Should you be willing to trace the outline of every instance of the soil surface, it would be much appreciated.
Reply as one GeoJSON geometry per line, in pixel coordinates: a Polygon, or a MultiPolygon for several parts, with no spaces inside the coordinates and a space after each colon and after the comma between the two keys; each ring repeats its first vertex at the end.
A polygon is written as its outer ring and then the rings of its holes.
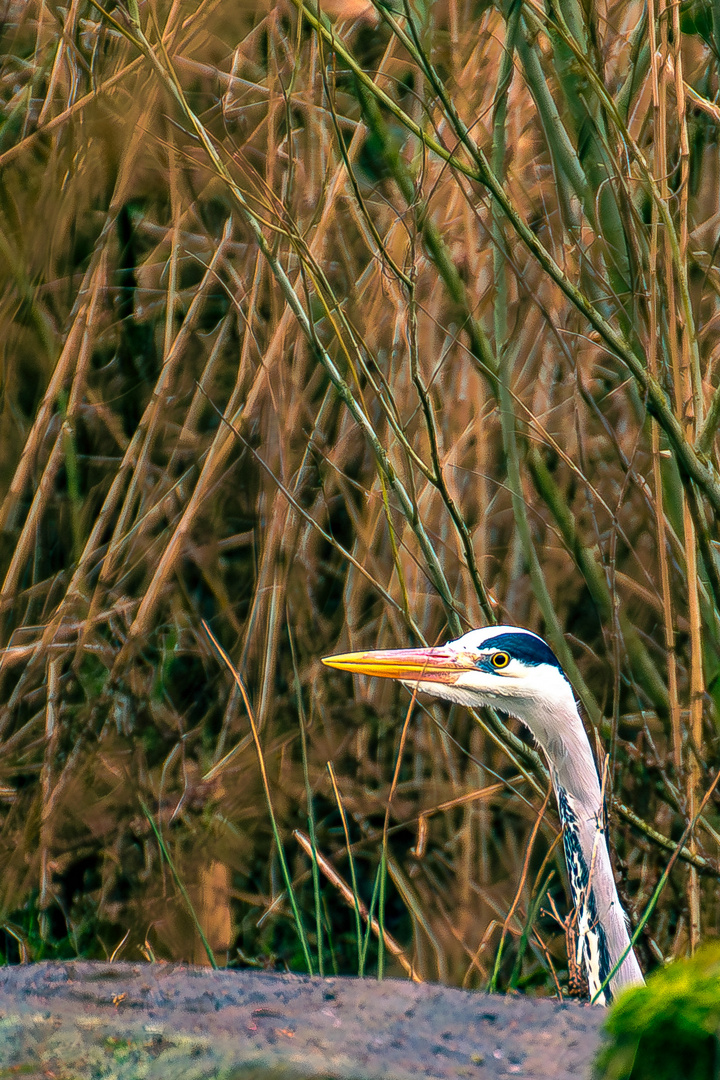
{"type": "Polygon", "coordinates": [[[214,971],[177,965],[68,962],[0,968],[0,1078],[21,1076],[26,1080],[254,1080],[270,1077],[285,1080],[361,1080],[437,1078],[441,1080],[532,1080],[589,1078],[605,1009],[519,997],[507,998],[394,980],[325,979],[241,971],[214,971]]]}

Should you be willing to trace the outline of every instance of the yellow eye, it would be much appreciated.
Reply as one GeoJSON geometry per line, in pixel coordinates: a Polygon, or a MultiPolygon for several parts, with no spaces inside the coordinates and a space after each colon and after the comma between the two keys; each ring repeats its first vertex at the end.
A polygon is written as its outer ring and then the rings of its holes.
{"type": "Polygon", "coordinates": [[[495,652],[491,658],[491,663],[495,668],[500,669],[507,667],[510,662],[510,656],[505,652],[495,652]]]}

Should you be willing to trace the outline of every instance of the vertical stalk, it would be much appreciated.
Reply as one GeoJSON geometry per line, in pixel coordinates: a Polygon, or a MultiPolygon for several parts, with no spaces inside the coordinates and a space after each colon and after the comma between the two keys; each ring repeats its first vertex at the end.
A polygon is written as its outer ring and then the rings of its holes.
{"type": "MultiPolygon", "coordinates": [[[[688,614],[690,626],[690,712],[687,732],[689,743],[686,782],[687,816],[691,821],[695,814],[700,774],[697,753],[702,741],[702,699],[703,691],[702,642],[698,588],[698,571],[695,530],[687,498],[683,491],[682,506],[688,597],[688,614]]],[[[693,371],[687,327],[678,327],[674,267],[670,238],[666,231],[664,253],[667,294],[669,348],[672,368],[673,400],[676,416],[683,426],[687,441],[693,443],[696,425],[702,425],[703,411],[699,373],[693,371]]],[[[669,16],[673,19],[673,58],[676,80],[676,92],[680,146],[680,188],[679,195],[680,233],[679,237],[680,259],[679,272],[684,272],[687,258],[687,230],[689,155],[682,76],[681,35],[678,10],[671,13],[664,0],[660,0],[658,11],[661,31],[661,61],[669,55],[669,16]]],[[[667,202],[669,198],[667,140],[667,113],[665,105],[665,79],[659,86],[660,124],[657,134],[661,197],[667,202]]],[[[688,879],[688,899],[690,948],[693,952],[700,940],[700,892],[697,871],[691,866],[688,879]]],[[[694,839],[691,839],[691,851],[695,850],[694,839]]]]}
{"type": "MultiPolygon", "coordinates": [[[[512,385],[512,370],[517,351],[507,347],[507,259],[503,222],[504,214],[497,202],[493,202],[493,265],[495,289],[494,319],[495,345],[498,362],[498,398],[509,490],[511,494],[515,525],[530,578],[533,594],[545,624],[545,631],[563,667],[573,683],[593,723],[597,724],[601,718],[600,710],[581,674],[568,647],[553,604],[533,540],[523,488],[512,385]]],[[[513,59],[521,6],[517,0],[513,0],[507,13],[506,43],[499,75],[493,123],[493,140],[491,166],[493,173],[502,183],[504,175],[505,133],[508,94],[513,70],[513,59]]]]}
{"type": "MultiPolygon", "coordinates": [[[[675,636],[666,535],[660,449],[660,428],[654,421],[651,426],[653,478],[658,555],[660,571],[665,646],[667,655],[668,688],[675,768],[679,776],[682,760],[681,730],[675,646],[675,636]]],[[[666,164],[665,143],[665,92],[660,79],[656,27],[656,13],[655,0],[649,0],[648,10],[654,126],[655,132],[653,170],[662,187],[666,164]]],[[[659,215],[657,206],[653,203],[649,261],[650,327],[648,349],[648,366],[653,377],[658,378],[658,324],[659,314],[657,272],[659,215]]]]}
{"type": "Polygon", "coordinates": [[[363,939],[360,910],[360,900],[355,866],[346,815],[340,794],[332,763],[328,760],[327,768],[340,815],[345,838],[351,876],[352,890],[356,923],[356,939],[358,962],[358,975],[361,979],[364,975],[364,962],[363,939]]]}
{"type": "Polygon", "coordinates": [[[52,839],[50,817],[53,802],[51,798],[53,782],[53,774],[59,734],[58,717],[60,671],[62,663],[60,658],[48,661],[46,718],[45,733],[46,744],[41,776],[43,808],[41,817],[40,832],[41,865],[40,874],[40,885],[38,903],[40,936],[43,943],[50,938],[50,920],[48,914],[48,908],[51,902],[51,875],[49,854],[52,839]]]}
{"type": "Polygon", "coordinates": [[[289,611],[287,611],[287,629],[292,659],[301,737],[301,749],[307,808],[307,816],[312,852],[312,873],[315,910],[318,965],[319,976],[324,976],[323,944],[321,898],[317,852],[314,806],[308,766],[306,722],[302,696],[302,691],[293,636],[290,628],[292,624],[289,611]]]}
{"type": "Polygon", "coordinates": [[[384,947],[385,931],[384,927],[387,875],[389,861],[388,850],[388,832],[392,800],[398,783],[408,731],[413,709],[416,703],[417,687],[413,690],[401,734],[393,777],[386,806],[382,836],[380,875],[378,920],[380,929],[380,934],[378,940],[378,963],[377,974],[378,980],[382,980],[384,975],[384,947]]]}
{"type": "MultiPolygon", "coordinates": [[[[690,704],[689,731],[691,743],[688,758],[687,797],[687,815],[691,820],[695,815],[701,776],[698,754],[702,743],[702,711],[704,686],[702,662],[702,642],[695,531],[687,495],[683,503],[684,528],[686,537],[689,610],[691,637],[690,704]]],[[[691,952],[695,951],[700,941],[701,934],[700,913],[700,885],[697,867],[691,865],[689,869],[688,892],[690,943],[691,952]]],[[[690,852],[695,855],[697,849],[694,835],[689,842],[690,852]]]]}
{"type": "MultiPolygon", "coordinates": [[[[694,817],[700,789],[701,773],[698,757],[702,742],[702,711],[704,687],[702,660],[702,641],[696,539],[689,501],[686,494],[683,501],[683,513],[687,563],[689,616],[691,641],[690,700],[689,731],[691,744],[688,760],[687,813],[690,820],[694,817]]],[[[680,189],[679,196],[680,228],[679,232],[680,266],[687,281],[688,208],[689,186],[689,154],[681,43],[680,11],[678,3],[672,6],[675,84],[680,144],[680,189]]],[[[681,336],[682,347],[682,402],[692,402],[692,415],[687,418],[687,436],[692,442],[703,424],[704,408],[700,370],[692,360],[697,357],[697,349],[691,355],[689,335],[690,328],[686,326],[681,336]]],[[[689,870],[688,893],[690,948],[693,953],[699,943],[701,934],[699,876],[696,868],[692,865],[689,870]]],[[[690,836],[690,849],[693,854],[696,850],[695,838],[690,836]]]]}
{"type": "MultiPolygon", "coordinates": [[[[279,861],[293,915],[295,925],[309,975],[314,973],[305,929],[297,903],[274,811],[265,760],[255,718],[246,689],[239,673],[232,663],[228,655],[212,633],[204,619],[202,624],[211,642],[233,677],[243,699],[249,720],[267,806],[279,861]]],[[[159,843],[163,838],[159,837],[159,843]]]]}
{"type": "Polygon", "coordinates": [[[378,938],[378,950],[377,977],[378,981],[382,981],[384,977],[384,966],[385,956],[384,952],[385,942],[385,911],[387,864],[386,857],[386,846],[384,843],[381,853],[381,858],[379,870],[379,884],[378,923],[380,928],[380,932],[378,938]]]}

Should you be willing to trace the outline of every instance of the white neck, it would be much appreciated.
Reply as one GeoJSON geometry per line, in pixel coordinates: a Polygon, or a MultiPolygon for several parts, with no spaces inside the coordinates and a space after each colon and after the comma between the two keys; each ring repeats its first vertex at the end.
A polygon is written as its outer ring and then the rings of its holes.
{"type": "Polygon", "coordinates": [[[577,961],[587,975],[591,1000],[595,997],[606,978],[624,955],[624,960],[598,998],[598,1004],[608,1004],[624,986],[643,983],[643,977],[629,938],[627,919],[619,899],[608,851],[601,786],[589,742],[570,688],[567,683],[567,694],[560,695],[562,706],[555,705],[551,714],[539,707],[536,701],[524,722],[531,728],[548,761],[563,829],[563,842],[572,897],[576,909],[577,961]]]}

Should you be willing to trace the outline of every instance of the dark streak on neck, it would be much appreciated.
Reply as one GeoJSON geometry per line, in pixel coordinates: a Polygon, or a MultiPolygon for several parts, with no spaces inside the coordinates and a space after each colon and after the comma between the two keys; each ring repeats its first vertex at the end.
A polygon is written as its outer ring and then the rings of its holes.
{"type": "MultiPolygon", "coordinates": [[[[599,984],[603,984],[611,969],[611,965],[606,932],[598,917],[596,900],[590,877],[588,865],[582,848],[576,815],[571,807],[567,792],[557,782],[555,777],[555,788],[559,813],[563,829],[563,842],[570,887],[578,921],[583,907],[587,909],[591,931],[597,938],[598,943],[599,977],[599,984]]],[[[582,961],[588,976],[591,956],[588,941],[582,940],[582,961]]],[[[612,1000],[612,994],[608,985],[603,992],[605,1003],[609,1005],[612,1000]]],[[[605,843],[604,832],[600,842],[605,843]]]]}

